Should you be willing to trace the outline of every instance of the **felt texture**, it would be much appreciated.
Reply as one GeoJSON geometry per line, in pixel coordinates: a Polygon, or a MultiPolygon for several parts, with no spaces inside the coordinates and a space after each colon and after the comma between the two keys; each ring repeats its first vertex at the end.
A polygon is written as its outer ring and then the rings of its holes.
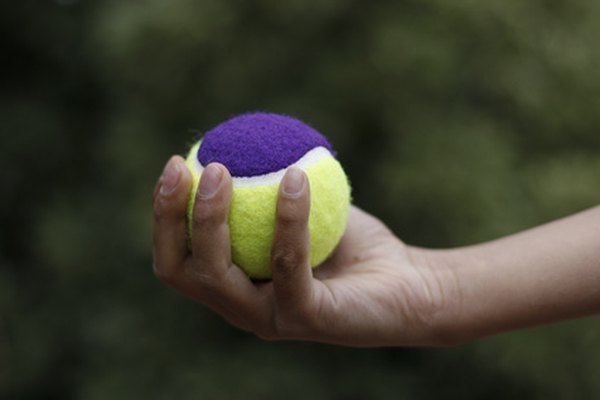
{"type": "MultiPolygon", "coordinates": [[[[279,181],[277,184],[250,186],[234,186],[229,218],[229,222],[233,262],[253,279],[267,279],[271,277],[271,251],[274,234],[276,208],[279,186],[279,181]]],[[[309,181],[311,193],[311,208],[309,220],[310,240],[310,266],[315,267],[323,263],[335,248],[344,233],[350,205],[350,186],[340,163],[332,156],[327,156],[304,169],[309,181]]],[[[200,143],[192,147],[186,161],[187,165],[194,177],[192,190],[188,207],[188,235],[191,235],[191,218],[195,196],[200,177],[195,170],[194,164],[200,143]]]]}
{"type": "Polygon", "coordinates": [[[202,141],[202,145],[197,156],[201,165],[206,166],[212,162],[218,162],[227,167],[233,177],[248,177],[266,174],[286,168],[298,160],[311,149],[321,146],[326,148],[333,154],[333,149],[325,137],[306,124],[292,117],[269,113],[251,113],[237,116],[220,124],[206,133],[202,141]]]}

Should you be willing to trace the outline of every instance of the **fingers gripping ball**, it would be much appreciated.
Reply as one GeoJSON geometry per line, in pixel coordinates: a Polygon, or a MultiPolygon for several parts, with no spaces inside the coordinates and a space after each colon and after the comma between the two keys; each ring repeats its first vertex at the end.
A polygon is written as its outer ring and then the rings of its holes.
{"type": "Polygon", "coordinates": [[[233,194],[229,217],[229,221],[233,262],[253,278],[263,279],[271,277],[271,245],[274,236],[275,218],[279,185],[287,169],[292,166],[302,169],[308,177],[311,194],[311,208],[309,220],[310,240],[310,263],[314,267],[322,263],[335,248],[344,232],[350,204],[350,188],[345,174],[339,162],[335,159],[332,147],[322,135],[301,121],[288,116],[266,113],[255,113],[237,116],[217,126],[205,134],[204,138],[192,147],[185,162],[195,178],[188,209],[188,234],[191,234],[191,217],[197,188],[204,167],[213,162],[218,162],[226,166],[233,178],[233,194]]]}

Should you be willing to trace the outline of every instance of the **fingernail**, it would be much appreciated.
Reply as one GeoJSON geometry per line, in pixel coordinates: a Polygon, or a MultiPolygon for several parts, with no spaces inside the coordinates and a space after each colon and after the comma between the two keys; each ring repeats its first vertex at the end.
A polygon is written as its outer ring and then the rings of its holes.
{"type": "Polygon", "coordinates": [[[212,197],[216,192],[220,185],[223,176],[223,172],[221,168],[213,164],[209,164],[205,169],[202,174],[197,194],[201,199],[208,199],[212,197]]]}
{"type": "Polygon", "coordinates": [[[299,168],[291,167],[286,173],[284,177],[283,188],[283,193],[289,197],[298,197],[302,190],[304,185],[304,173],[299,168]]]}
{"type": "Polygon", "coordinates": [[[162,175],[162,183],[160,191],[161,195],[167,195],[173,192],[179,182],[181,174],[179,164],[172,159],[166,165],[162,175]]]}

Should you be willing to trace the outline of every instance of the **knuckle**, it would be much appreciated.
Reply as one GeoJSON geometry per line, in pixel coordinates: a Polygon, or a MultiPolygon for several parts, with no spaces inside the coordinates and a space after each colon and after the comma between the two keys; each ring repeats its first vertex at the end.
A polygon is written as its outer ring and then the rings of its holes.
{"type": "Polygon", "coordinates": [[[218,225],[225,221],[222,210],[218,208],[214,207],[210,207],[204,204],[202,205],[198,205],[194,208],[192,218],[192,227],[197,229],[201,229],[207,226],[211,226],[218,225]]]}
{"type": "Polygon", "coordinates": [[[212,224],[214,218],[202,208],[195,208],[192,217],[192,228],[195,230],[201,230],[208,226],[212,224]]]}
{"type": "Polygon", "coordinates": [[[203,214],[202,212],[198,212],[198,209],[195,209],[191,219],[192,225],[192,229],[195,230],[200,230],[204,229],[207,224],[207,219],[203,214]]]}
{"type": "Polygon", "coordinates": [[[281,247],[273,250],[272,257],[272,263],[279,273],[292,273],[296,266],[300,265],[303,260],[303,255],[286,247],[281,247]]]}
{"type": "Polygon", "coordinates": [[[213,294],[222,292],[224,284],[223,281],[223,277],[220,275],[218,275],[214,272],[198,271],[194,270],[191,274],[190,278],[195,282],[202,287],[205,292],[213,294]]]}
{"type": "Polygon", "coordinates": [[[168,212],[168,207],[169,205],[166,199],[160,196],[158,196],[155,200],[153,210],[153,216],[155,221],[157,221],[163,219],[166,213],[167,215],[168,212]]]}
{"type": "Polygon", "coordinates": [[[290,205],[284,205],[277,208],[276,216],[278,224],[283,227],[292,227],[301,223],[302,222],[298,211],[295,207],[291,207],[290,205]]]}
{"type": "Polygon", "coordinates": [[[184,279],[195,284],[197,287],[202,288],[202,291],[209,294],[215,298],[221,296],[227,292],[228,282],[225,273],[218,268],[208,268],[208,266],[201,262],[197,262],[194,266],[187,266],[182,272],[184,279]]]}

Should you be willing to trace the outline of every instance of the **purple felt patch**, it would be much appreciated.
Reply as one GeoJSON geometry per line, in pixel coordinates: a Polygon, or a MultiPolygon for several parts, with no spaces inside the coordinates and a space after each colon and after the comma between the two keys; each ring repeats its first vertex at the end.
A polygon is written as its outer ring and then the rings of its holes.
{"type": "Polygon", "coordinates": [[[324,136],[306,124],[292,117],[269,113],[251,113],[237,116],[222,123],[205,134],[197,156],[200,163],[205,166],[212,162],[218,162],[226,166],[233,177],[250,177],[278,171],[287,167],[297,161],[309,151],[319,146],[326,147],[333,155],[333,149],[324,136]]]}

